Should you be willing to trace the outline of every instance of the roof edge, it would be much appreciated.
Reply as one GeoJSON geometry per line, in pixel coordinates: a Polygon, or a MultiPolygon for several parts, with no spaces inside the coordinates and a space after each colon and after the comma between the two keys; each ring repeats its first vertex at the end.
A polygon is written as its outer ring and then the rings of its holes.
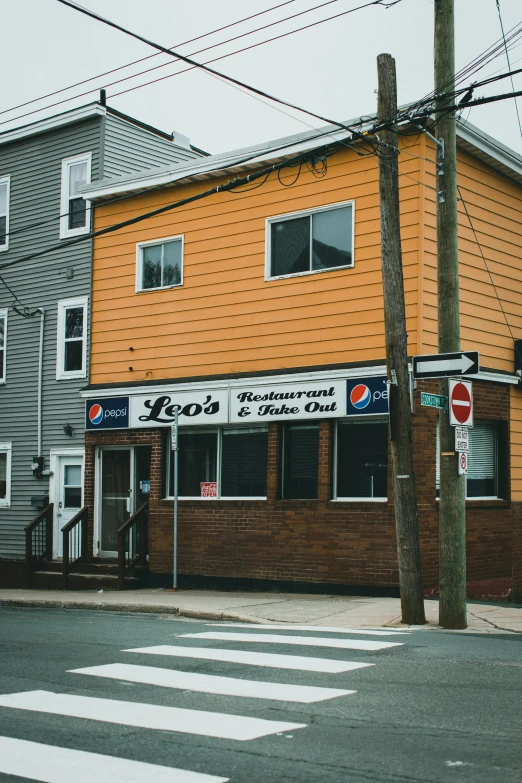
{"type": "Polygon", "coordinates": [[[105,116],[107,112],[107,108],[102,106],[96,102],[51,117],[45,118],[17,128],[0,133],[0,144],[4,144],[19,140],[26,137],[46,132],[65,125],[74,123],[91,117],[100,116],[105,116]]]}

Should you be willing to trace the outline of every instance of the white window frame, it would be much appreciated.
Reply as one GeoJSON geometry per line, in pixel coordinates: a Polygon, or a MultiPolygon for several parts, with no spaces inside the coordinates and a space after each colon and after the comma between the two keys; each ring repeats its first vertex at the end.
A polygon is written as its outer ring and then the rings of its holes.
{"type": "Polygon", "coordinates": [[[8,317],[8,308],[4,308],[0,310],[0,319],[3,318],[5,319],[4,333],[4,344],[3,348],[4,349],[0,348],[0,353],[3,349],[4,358],[3,365],[3,375],[4,376],[0,375],[0,385],[6,385],[7,363],[7,339],[8,317]]]}
{"type": "MultiPolygon", "coordinates": [[[[233,501],[237,500],[248,501],[266,501],[268,496],[221,496],[222,447],[223,429],[239,429],[238,426],[223,425],[212,427],[188,427],[180,428],[180,434],[212,434],[217,433],[217,452],[216,471],[217,497],[187,496],[179,495],[179,500],[200,501],[233,501]]],[[[166,490],[167,494],[164,500],[174,500],[173,495],[168,494],[169,490],[171,461],[173,453],[170,447],[170,438],[168,439],[166,464],[167,470],[166,477],[167,483],[166,490]]],[[[268,432],[268,425],[262,425],[254,429],[268,432]]],[[[246,431],[255,427],[245,427],[246,431]]]]}
{"type": "Polygon", "coordinates": [[[86,222],[84,226],[74,229],[70,229],[68,224],[69,218],[69,201],[70,197],[69,190],[69,171],[71,166],[82,163],[87,163],[87,182],[90,183],[91,179],[92,157],[92,152],[79,155],[62,160],[61,177],[60,223],[60,239],[69,238],[89,233],[91,220],[91,206],[90,201],[86,200],[86,222]]]}
{"type": "Polygon", "coordinates": [[[62,380],[87,377],[87,349],[88,315],[88,297],[85,296],[68,299],[60,300],[57,306],[57,357],[56,380],[62,380]],[[65,371],[64,367],[65,353],[65,317],[66,309],[82,307],[83,311],[82,359],[82,371],[65,371]]]}
{"type": "MultiPolygon", "coordinates": [[[[272,217],[266,219],[265,224],[265,282],[284,279],[304,276],[354,268],[355,257],[354,259],[355,250],[354,248],[355,226],[355,200],[351,200],[294,212],[272,217]],[[317,213],[335,210],[349,206],[352,208],[352,234],[351,238],[352,248],[352,261],[350,265],[346,265],[324,269],[312,270],[282,275],[271,275],[271,228],[272,224],[310,215],[317,213]]],[[[310,240],[310,246],[312,249],[312,243],[310,240]]]]}
{"type": "Polygon", "coordinates": [[[12,456],[12,442],[0,442],[0,453],[7,453],[6,476],[6,498],[0,498],[0,508],[9,508],[11,505],[11,478],[12,456]]]}
{"type": "Polygon", "coordinates": [[[6,200],[6,236],[5,243],[0,245],[0,252],[4,252],[8,250],[9,246],[9,239],[10,207],[10,181],[11,179],[10,174],[6,176],[0,177],[0,186],[7,185],[6,200]]]}
{"type": "MultiPolygon", "coordinates": [[[[385,503],[388,501],[388,497],[377,496],[371,497],[351,497],[337,496],[338,474],[338,429],[339,421],[335,420],[334,442],[333,447],[333,473],[332,502],[351,502],[364,503],[368,502],[381,503],[385,503]]],[[[387,420],[383,418],[373,418],[374,423],[382,423],[387,425],[387,420]]],[[[353,420],[351,416],[348,420],[349,421],[353,420]]]]}
{"type": "Polygon", "coordinates": [[[136,293],[153,293],[159,291],[167,290],[183,286],[184,280],[184,235],[173,236],[137,243],[136,248],[136,293]],[[162,286],[154,288],[143,288],[142,271],[142,249],[149,246],[157,245],[176,240],[181,242],[181,279],[180,283],[167,286],[162,286]]]}

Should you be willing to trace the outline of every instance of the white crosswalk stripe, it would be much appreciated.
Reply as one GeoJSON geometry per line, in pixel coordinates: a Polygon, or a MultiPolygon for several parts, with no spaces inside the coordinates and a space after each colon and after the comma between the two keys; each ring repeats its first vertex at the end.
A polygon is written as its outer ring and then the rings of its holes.
{"type": "Polygon", "coordinates": [[[308,704],[355,693],[357,691],[320,687],[296,685],[249,680],[166,669],[155,667],[115,663],[72,670],[68,672],[132,682],[207,693],[264,699],[308,704]]]}
{"type": "Polygon", "coordinates": [[[219,713],[100,698],[54,693],[42,690],[0,695],[0,706],[23,710],[61,715],[143,728],[178,732],[234,740],[245,741],[282,732],[305,728],[307,724],[276,721],[219,713]]]}
{"type": "Polygon", "coordinates": [[[274,634],[261,634],[226,632],[202,632],[176,635],[180,638],[203,639],[211,639],[221,641],[231,641],[245,643],[279,644],[324,647],[344,649],[354,649],[368,651],[376,651],[393,647],[402,646],[402,643],[392,642],[382,642],[363,640],[320,637],[287,636],[274,634]]]}
{"type": "Polygon", "coordinates": [[[148,780],[158,783],[227,783],[227,778],[115,757],[6,737],[0,737],[0,773],[31,779],[45,783],[124,783],[142,783],[148,780]]]}
{"type": "Polygon", "coordinates": [[[220,623],[207,623],[212,627],[230,627],[248,629],[279,630],[316,632],[363,635],[385,636],[396,635],[410,635],[410,632],[399,630],[383,630],[350,628],[330,626],[318,626],[269,623],[271,624],[255,624],[219,622],[220,623]]]}
{"type": "Polygon", "coordinates": [[[347,661],[334,660],[323,658],[290,655],[210,648],[189,647],[168,645],[158,645],[154,646],[122,650],[126,652],[154,655],[219,661],[272,668],[336,674],[373,666],[376,664],[347,661]]]}

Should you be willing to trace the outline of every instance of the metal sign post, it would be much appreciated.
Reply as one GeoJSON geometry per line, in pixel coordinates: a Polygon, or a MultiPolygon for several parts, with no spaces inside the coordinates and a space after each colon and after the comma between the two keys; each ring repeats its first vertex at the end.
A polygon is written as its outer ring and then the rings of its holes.
{"type": "Polygon", "coordinates": [[[177,560],[178,538],[178,408],[176,405],[174,422],[171,429],[171,447],[174,454],[174,518],[173,541],[173,589],[177,589],[177,560]]]}

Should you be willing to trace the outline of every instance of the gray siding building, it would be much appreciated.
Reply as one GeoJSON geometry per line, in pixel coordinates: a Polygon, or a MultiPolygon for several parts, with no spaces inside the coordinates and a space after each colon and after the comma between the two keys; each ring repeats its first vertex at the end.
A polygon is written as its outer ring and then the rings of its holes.
{"type": "Polygon", "coordinates": [[[0,134],[0,558],[21,558],[24,554],[24,528],[49,501],[54,503],[54,557],[61,557],[59,530],[83,504],[84,425],[85,411],[79,391],[88,381],[92,242],[90,235],[92,215],[79,190],[88,182],[200,158],[203,153],[190,145],[185,136],[165,134],[98,102],[0,134]],[[85,240],[71,246],[69,240],[85,236],[85,240]],[[52,252],[32,258],[33,254],[51,248],[52,252]]]}

